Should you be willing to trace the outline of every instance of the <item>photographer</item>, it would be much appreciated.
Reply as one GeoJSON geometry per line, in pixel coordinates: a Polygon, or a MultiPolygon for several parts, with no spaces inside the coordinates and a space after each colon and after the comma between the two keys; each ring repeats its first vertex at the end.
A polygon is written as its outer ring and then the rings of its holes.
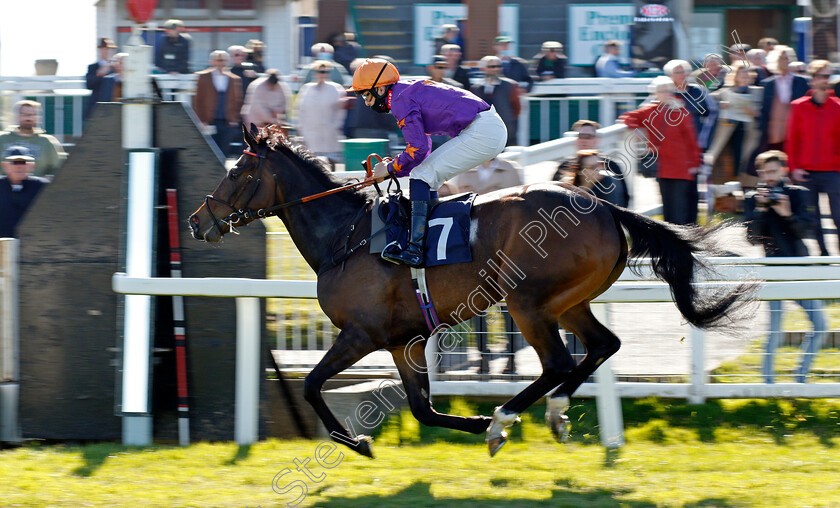
{"type": "MultiPolygon", "coordinates": [[[[813,212],[808,209],[807,189],[791,184],[787,177],[787,157],[784,152],[773,150],[760,154],[755,161],[759,184],[755,191],[747,196],[745,203],[745,217],[748,239],[751,243],[763,245],[767,257],[808,256],[808,251],[802,239],[809,234],[815,224],[813,212]]],[[[825,333],[825,318],[822,311],[822,300],[796,300],[798,304],[805,310],[814,327],[814,331],[807,334],[802,344],[803,358],[794,378],[798,382],[804,382],[814,356],[821,347],[825,333]]],[[[770,301],[770,332],[762,372],[766,383],[772,383],[774,376],[773,364],[775,351],[781,341],[782,301],[770,301]]]]}

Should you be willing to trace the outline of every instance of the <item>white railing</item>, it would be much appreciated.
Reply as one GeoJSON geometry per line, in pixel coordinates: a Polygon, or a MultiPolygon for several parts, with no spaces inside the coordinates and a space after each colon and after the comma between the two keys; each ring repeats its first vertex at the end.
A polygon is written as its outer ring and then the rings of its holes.
{"type": "Polygon", "coordinates": [[[0,238],[0,442],[19,442],[21,439],[18,421],[19,379],[19,359],[18,304],[18,240],[11,238],[0,238]]]}
{"type": "MultiPolygon", "coordinates": [[[[113,291],[125,294],[237,297],[236,442],[247,445],[257,439],[260,324],[259,297],[317,298],[317,282],[211,278],[131,278],[117,272],[112,279],[113,291]]],[[[603,430],[602,442],[608,446],[618,446],[623,442],[619,396],[634,398],[652,396],[687,399],[690,403],[702,403],[708,398],[809,397],[819,398],[840,396],[840,382],[806,384],[798,383],[761,384],[757,383],[711,383],[706,363],[705,336],[703,331],[692,327],[690,338],[691,348],[691,369],[688,383],[664,383],[616,382],[609,359],[596,372],[597,383],[585,383],[576,391],[577,396],[598,398],[600,420],[603,430]]],[[[820,265],[808,267],[807,281],[774,281],[766,283],[758,290],[758,300],[840,299],[840,280],[822,280],[836,277],[839,267],[829,264],[840,262],[840,258],[816,258],[820,265]]],[[[634,281],[616,283],[593,302],[593,311],[606,327],[611,327],[606,306],[611,303],[672,302],[669,285],[659,282],[634,281]]],[[[429,369],[431,394],[471,396],[513,396],[529,385],[530,381],[495,382],[473,381],[436,381],[434,370],[429,369]]],[[[710,264],[721,265],[736,279],[761,275],[766,270],[769,280],[781,276],[778,267],[790,262],[802,264],[801,258],[778,259],[766,258],[739,259],[719,258],[710,260],[710,264]]],[[[735,285],[739,282],[719,282],[702,283],[701,288],[712,289],[735,285]]],[[[427,340],[427,359],[437,355],[437,340],[427,340]]]]}

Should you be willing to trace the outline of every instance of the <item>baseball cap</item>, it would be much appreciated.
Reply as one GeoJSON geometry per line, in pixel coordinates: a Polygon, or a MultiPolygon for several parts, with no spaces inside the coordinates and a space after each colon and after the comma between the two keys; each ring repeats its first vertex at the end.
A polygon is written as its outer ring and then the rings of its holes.
{"type": "Polygon", "coordinates": [[[184,27],[184,23],[179,19],[168,19],[164,24],[164,28],[167,29],[171,29],[180,28],[184,27]]]}
{"type": "Polygon", "coordinates": [[[3,160],[22,160],[33,161],[35,160],[32,156],[30,151],[27,147],[19,145],[13,145],[6,148],[3,153],[3,160]]]}
{"type": "Polygon", "coordinates": [[[111,39],[103,37],[99,39],[98,43],[97,48],[109,48],[114,49],[118,47],[116,45],[111,39]]]}
{"type": "Polygon", "coordinates": [[[494,42],[494,44],[511,43],[512,39],[509,37],[500,35],[500,36],[495,37],[494,42]]]}

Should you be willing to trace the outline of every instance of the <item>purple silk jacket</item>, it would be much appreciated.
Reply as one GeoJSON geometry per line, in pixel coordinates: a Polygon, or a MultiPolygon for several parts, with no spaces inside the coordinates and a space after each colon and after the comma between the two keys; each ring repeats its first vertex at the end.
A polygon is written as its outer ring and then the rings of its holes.
{"type": "Polygon", "coordinates": [[[413,80],[393,84],[390,103],[391,113],[396,119],[406,142],[405,151],[398,155],[388,166],[388,170],[400,177],[406,176],[428,156],[431,151],[432,142],[429,135],[447,135],[454,138],[473,121],[478,113],[491,109],[487,103],[469,91],[428,80],[413,80]]]}

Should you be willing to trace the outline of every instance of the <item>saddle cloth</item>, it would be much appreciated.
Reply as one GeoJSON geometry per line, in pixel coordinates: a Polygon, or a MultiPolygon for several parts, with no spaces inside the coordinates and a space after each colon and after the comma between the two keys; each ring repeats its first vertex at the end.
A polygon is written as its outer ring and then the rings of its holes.
{"type": "MultiPolygon", "coordinates": [[[[471,209],[476,193],[464,193],[441,199],[433,205],[429,216],[425,246],[425,263],[426,267],[468,262],[472,261],[469,239],[471,209]]],[[[372,229],[373,233],[386,226],[385,234],[378,235],[371,240],[369,253],[379,255],[387,244],[396,241],[404,248],[408,243],[410,207],[407,199],[401,198],[397,200],[390,196],[377,198],[373,206],[372,229]]]]}

